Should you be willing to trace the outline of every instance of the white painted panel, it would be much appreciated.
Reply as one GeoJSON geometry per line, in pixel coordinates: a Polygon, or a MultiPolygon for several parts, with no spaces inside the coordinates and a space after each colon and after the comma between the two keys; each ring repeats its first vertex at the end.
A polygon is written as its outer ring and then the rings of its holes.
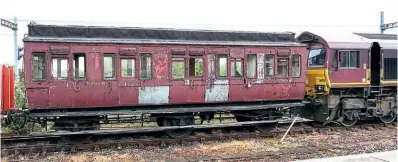
{"type": "Polygon", "coordinates": [[[139,97],[138,103],[141,104],[155,104],[168,103],[169,101],[169,86],[156,86],[152,87],[142,87],[144,88],[138,87],[139,97]]]}
{"type": "Polygon", "coordinates": [[[211,86],[207,88],[206,87],[205,102],[213,102],[228,101],[229,91],[229,80],[215,80],[214,85],[211,86]]]}

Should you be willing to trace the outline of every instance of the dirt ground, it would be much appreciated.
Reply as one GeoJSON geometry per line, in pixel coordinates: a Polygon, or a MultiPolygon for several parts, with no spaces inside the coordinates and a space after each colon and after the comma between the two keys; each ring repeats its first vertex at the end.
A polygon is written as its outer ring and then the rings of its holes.
{"type": "Polygon", "coordinates": [[[252,153],[275,153],[276,155],[283,151],[300,148],[310,148],[339,146],[339,149],[330,149],[308,154],[290,154],[285,156],[281,155],[279,159],[268,159],[271,161],[287,161],[299,159],[326,157],[373,152],[392,150],[397,150],[397,128],[390,125],[390,127],[363,130],[359,129],[354,129],[347,131],[330,132],[303,134],[287,137],[282,144],[278,143],[281,138],[263,138],[240,140],[234,140],[221,142],[211,141],[199,143],[195,143],[183,146],[179,145],[170,146],[163,148],[150,146],[143,148],[125,148],[121,150],[103,150],[100,152],[86,152],[74,154],[60,153],[56,153],[52,155],[32,157],[3,157],[2,161],[24,160],[33,161],[56,162],[114,162],[159,161],[184,161],[216,156],[223,156],[252,153]]]}

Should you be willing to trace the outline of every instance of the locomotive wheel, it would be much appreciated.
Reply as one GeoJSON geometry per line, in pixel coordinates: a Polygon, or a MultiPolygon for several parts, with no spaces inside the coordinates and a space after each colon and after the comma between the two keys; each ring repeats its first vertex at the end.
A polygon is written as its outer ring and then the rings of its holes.
{"type": "MultiPolygon", "coordinates": [[[[181,126],[194,125],[194,117],[192,116],[176,116],[174,117],[162,117],[161,119],[163,120],[162,125],[158,125],[161,126],[181,126]]],[[[169,136],[173,138],[182,138],[190,135],[193,131],[193,129],[189,128],[186,129],[182,129],[168,130],[167,129],[166,134],[169,136]]]]}
{"type": "Polygon", "coordinates": [[[386,116],[380,117],[378,118],[384,123],[390,123],[394,121],[396,119],[397,115],[397,110],[396,108],[394,109],[387,114],[386,116]]]}
{"type": "Polygon", "coordinates": [[[357,121],[357,119],[353,119],[351,120],[347,118],[342,119],[344,120],[339,121],[339,123],[346,127],[350,127],[354,125],[355,125],[355,124],[357,121]]]}

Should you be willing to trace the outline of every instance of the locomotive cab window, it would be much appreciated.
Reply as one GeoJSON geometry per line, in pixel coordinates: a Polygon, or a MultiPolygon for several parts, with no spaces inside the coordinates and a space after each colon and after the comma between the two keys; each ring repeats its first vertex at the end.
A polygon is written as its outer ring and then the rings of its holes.
{"type": "Polygon", "coordinates": [[[85,54],[74,54],[74,73],[75,79],[84,79],[86,76],[86,59],[85,54]]]}
{"type": "Polygon", "coordinates": [[[125,58],[121,59],[121,73],[122,77],[134,77],[135,75],[135,59],[129,58],[125,58]]]}
{"type": "Polygon", "coordinates": [[[190,57],[192,58],[189,58],[189,76],[194,76],[199,77],[203,76],[203,58],[194,57],[190,57]]]}
{"type": "Polygon", "coordinates": [[[231,62],[231,75],[232,77],[236,77],[239,78],[243,76],[243,69],[242,64],[243,60],[241,59],[232,59],[231,62]]]}
{"type": "Polygon", "coordinates": [[[32,65],[33,67],[33,80],[42,80],[46,79],[46,68],[45,53],[33,53],[32,65]]]}
{"type": "Polygon", "coordinates": [[[152,77],[152,64],[151,66],[152,60],[152,55],[150,54],[141,54],[140,59],[140,78],[143,79],[151,79],[152,77]]]}
{"type": "Polygon", "coordinates": [[[265,61],[265,76],[274,76],[274,59],[275,59],[274,55],[268,54],[267,56],[266,54],[265,61]]]}
{"type": "Polygon", "coordinates": [[[288,59],[286,58],[279,58],[278,61],[278,69],[277,67],[278,74],[279,76],[283,76],[287,77],[288,75],[288,59]]]}
{"type": "Polygon", "coordinates": [[[68,70],[68,63],[67,58],[53,58],[52,61],[52,77],[55,79],[63,79],[67,78],[68,70]]]}
{"type": "Polygon", "coordinates": [[[104,54],[103,63],[103,75],[104,79],[111,79],[115,78],[115,71],[116,67],[115,56],[114,54],[104,54]]]}
{"type": "Polygon", "coordinates": [[[340,56],[341,60],[340,63],[340,67],[345,68],[359,68],[359,52],[357,51],[341,51],[340,56]]]}
{"type": "Polygon", "coordinates": [[[300,75],[300,67],[301,59],[300,61],[301,56],[297,54],[294,54],[292,57],[292,77],[299,77],[300,75]]]}
{"type": "Polygon", "coordinates": [[[217,57],[217,63],[218,61],[217,66],[218,70],[217,71],[217,76],[220,77],[226,77],[227,75],[227,55],[225,54],[218,54],[217,57]]]}
{"type": "Polygon", "coordinates": [[[257,55],[255,54],[251,54],[247,55],[247,78],[254,78],[256,77],[257,67],[257,55]]]}
{"type": "Polygon", "coordinates": [[[309,53],[308,62],[308,67],[323,67],[325,63],[326,55],[326,48],[322,48],[320,49],[311,49],[309,53]]]}

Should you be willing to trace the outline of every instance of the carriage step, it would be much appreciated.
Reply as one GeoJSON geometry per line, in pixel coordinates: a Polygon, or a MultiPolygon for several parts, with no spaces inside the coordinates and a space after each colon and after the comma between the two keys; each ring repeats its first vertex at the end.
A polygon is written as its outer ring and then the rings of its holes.
{"type": "Polygon", "coordinates": [[[376,102],[378,100],[376,99],[367,99],[368,102],[376,102]]]}
{"type": "Polygon", "coordinates": [[[379,93],[381,91],[371,91],[371,93],[379,93]]]}
{"type": "Polygon", "coordinates": [[[379,108],[376,107],[367,107],[368,110],[375,110],[379,108]]]}

